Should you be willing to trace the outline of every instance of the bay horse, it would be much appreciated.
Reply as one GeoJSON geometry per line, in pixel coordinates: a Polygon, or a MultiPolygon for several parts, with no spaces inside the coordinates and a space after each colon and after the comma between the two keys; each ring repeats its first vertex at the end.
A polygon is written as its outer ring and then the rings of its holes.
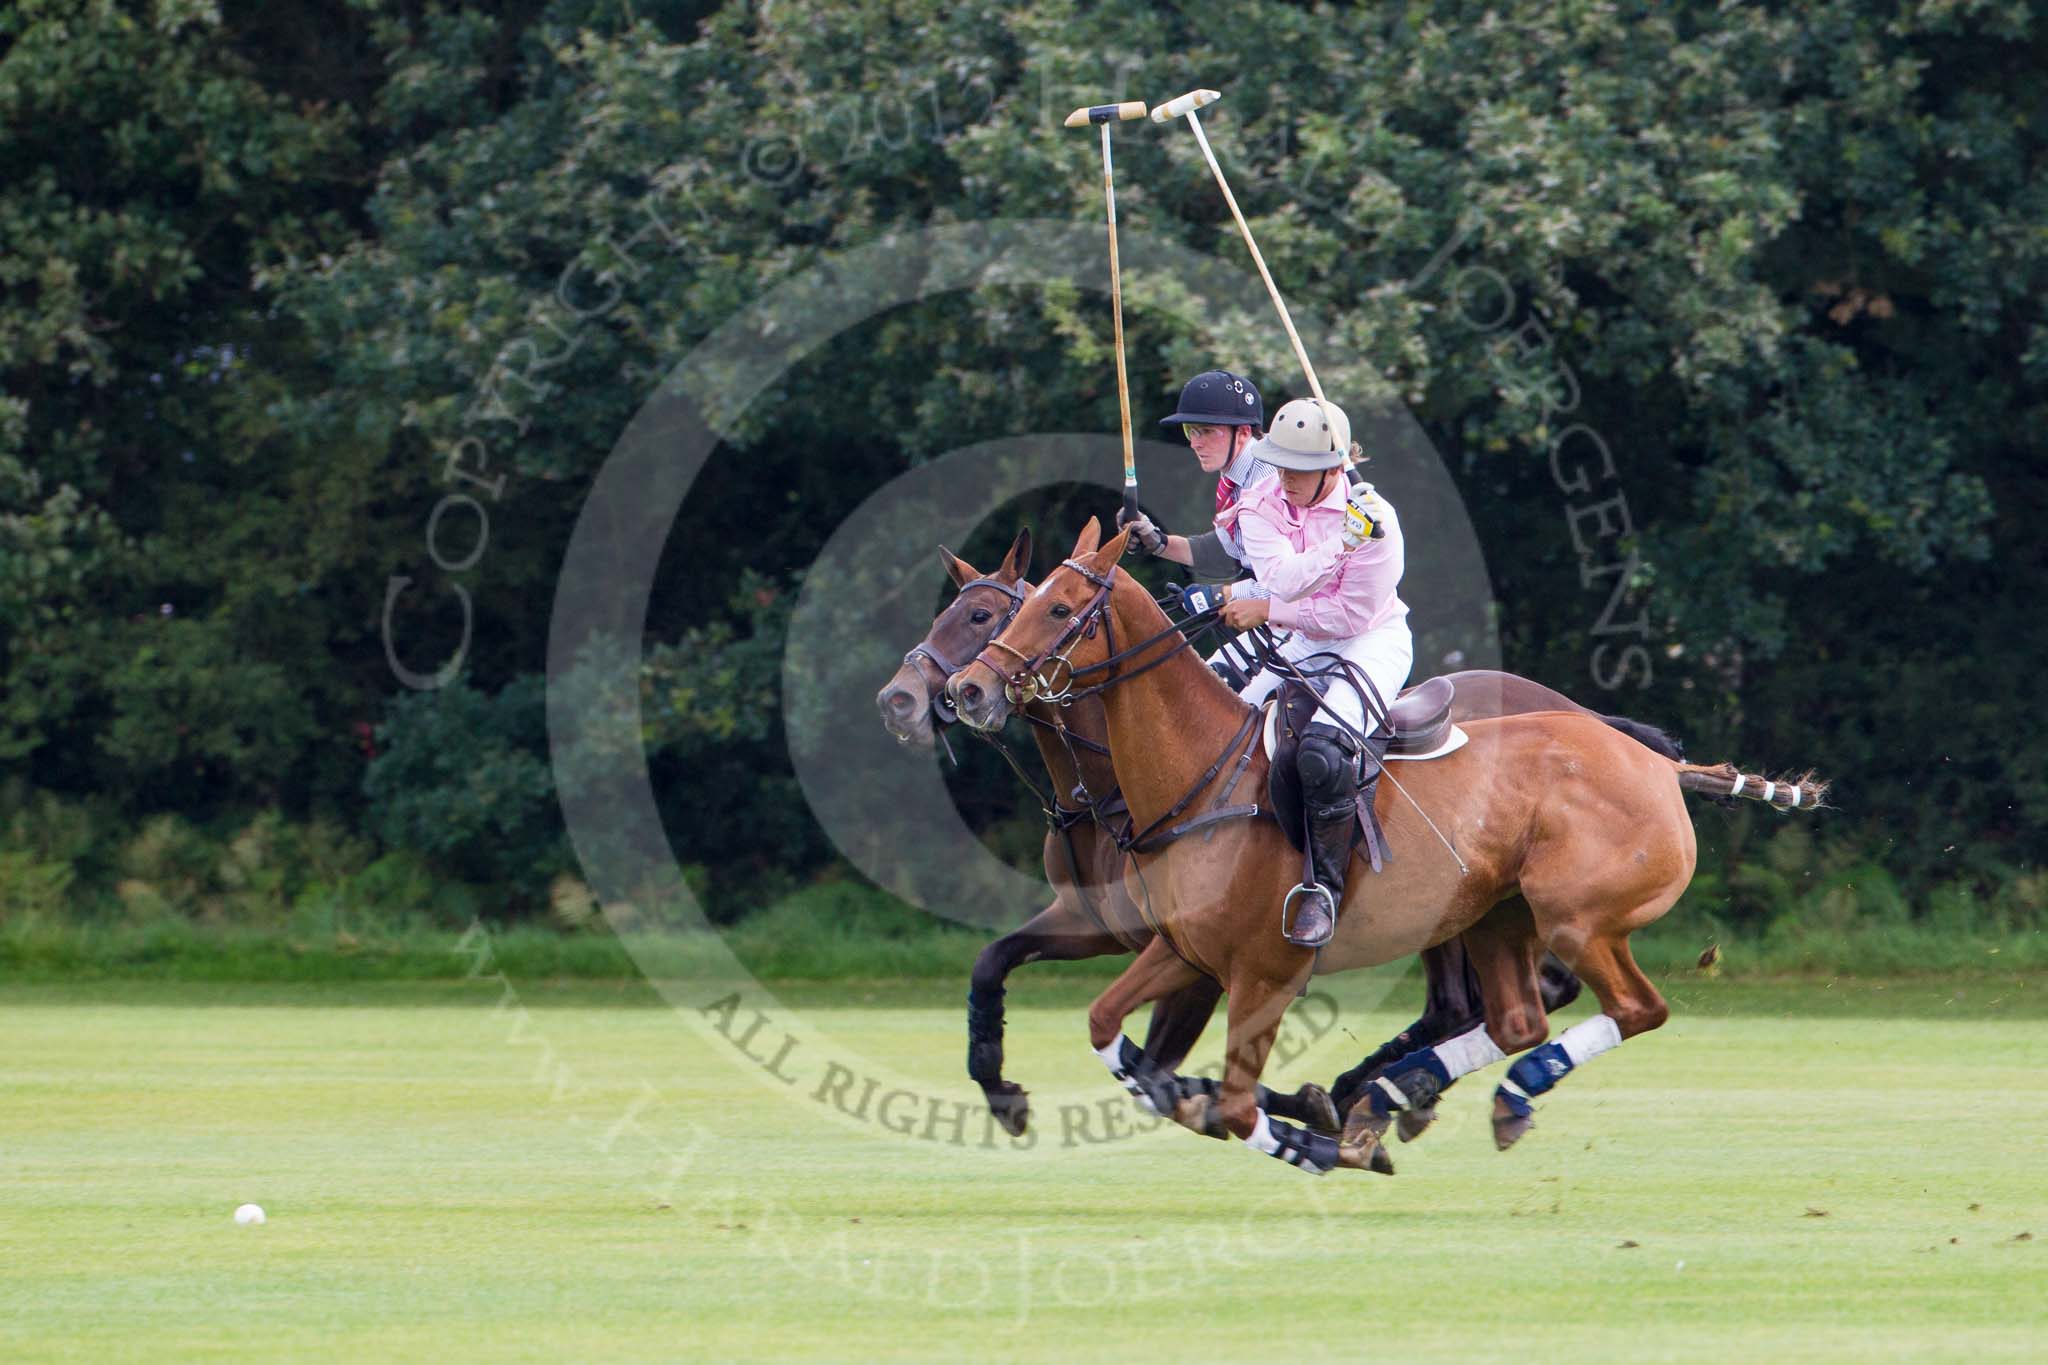
{"type": "Polygon", "coordinates": [[[1128,532],[1104,544],[1092,518],[1068,559],[1036,588],[1004,630],[947,684],[948,701],[970,726],[999,727],[1015,703],[1101,698],[1112,765],[1140,837],[1133,881],[1156,937],[1089,1009],[1090,1044],[1132,1095],[1198,1129],[1229,1135],[1301,1169],[1367,1168],[1390,1116],[1431,1098],[1451,1079],[1529,1048],[1494,1093],[1495,1141],[1504,1149],[1529,1129],[1535,1097],[1596,1054],[1664,1023],[1669,1009],[1631,957],[1627,937],[1667,912],[1693,875],[1697,849],[1683,793],[1759,799],[1785,810],[1818,806],[1827,788],[1808,774],[1790,782],[1667,758],[1585,712],[1549,711],[1464,721],[1467,743],[1442,758],[1404,765],[1399,782],[1382,783],[1376,809],[1394,856],[1379,873],[1350,876],[1335,936],[1321,951],[1295,947],[1279,934],[1278,910],[1303,861],[1275,821],[1241,820],[1228,840],[1158,839],[1183,812],[1200,809],[1232,762],[1249,764],[1245,780],[1262,785],[1268,770],[1254,713],[1204,665],[1152,598],[1119,566],[1128,532]],[[1275,1121],[1259,1107],[1255,1089],[1287,1004],[1312,976],[1385,963],[1462,935],[1482,988],[1485,1024],[1396,1062],[1353,1104],[1341,1141],[1275,1121]],[[1224,1080],[1217,1096],[1181,1099],[1166,1089],[1154,1063],[1121,1033],[1130,1011],[1207,975],[1230,994],[1224,1080]],[[1595,993],[1603,1012],[1550,1043],[1536,965],[1545,948],[1558,953],[1595,993]]]}
{"type": "MultiPolygon", "coordinates": [[[[1068,961],[1140,951],[1154,936],[1124,890],[1120,851],[1105,823],[1123,814],[1100,704],[1062,709],[1034,703],[1022,707],[1049,783],[1041,789],[997,739],[992,741],[1039,800],[1048,820],[1041,861],[1054,900],[1019,927],[989,943],[978,956],[970,978],[968,1072],[980,1086],[993,1117],[1013,1136],[1025,1132],[1029,1119],[1028,1091],[1002,1076],[1005,980],[1016,967],[1038,961],[1068,961]]],[[[937,728],[954,721],[942,694],[945,681],[1011,620],[1027,593],[1032,541],[1028,528],[1020,531],[1000,566],[986,576],[940,546],[941,561],[959,592],[876,697],[885,728],[901,742],[931,748],[937,728]]],[[[1162,996],[1154,1006],[1144,1049],[1168,1072],[1177,1072],[1210,1020],[1222,992],[1219,984],[1204,976],[1162,996]]],[[[1286,1096],[1261,1088],[1261,1101],[1273,1112],[1333,1133],[1343,1117],[1323,1087],[1309,1084],[1286,1096]]],[[[1175,1077],[1182,1093],[1215,1089],[1213,1080],[1175,1077]]]]}
{"type": "MultiPolygon", "coordinates": [[[[1154,934],[1124,889],[1121,848],[1095,815],[1098,803],[1120,813],[1101,702],[1093,697],[1065,710],[1037,701],[1022,706],[1051,785],[1042,790],[1004,748],[1003,753],[1042,804],[1049,822],[1041,857],[1055,900],[1025,924],[987,944],[975,962],[969,990],[969,1074],[982,1086],[990,1110],[1012,1135],[1025,1131],[1029,1112],[1027,1092],[1002,1076],[1004,983],[1012,969],[1036,960],[1067,960],[1141,950],[1154,934]]],[[[1020,532],[998,569],[986,575],[940,547],[941,562],[959,592],[876,697],[885,728],[902,743],[931,748],[938,730],[954,721],[941,689],[953,673],[1007,625],[1028,592],[1032,542],[1028,529],[1020,532]]],[[[1261,1097],[1268,1112],[1331,1131],[1370,1081],[1395,1060],[1468,1031],[1482,1019],[1479,987],[1461,940],[1453,940],[1422,952],[1426,997],[1423,1015],[1338,1079],[1329,1092],[1305,1085],[1291,1095],[1261,1097]]],[[[1460,721],[1491,715],[1553,710],[1585,711],[1577,702],[1530,680],[1490,669],[1449,674],[1457,688],[1451,718],[1460,721]]],[[[1212,1014],[1222,987],[1206,975],[1156,1002],[1143,1051],[1164,1070],[1176,1073],[1212,1014]]],[[[1579,994],[1579,982],[1554,955],[1545,954],[1540,983],[1546,1010],[1562,1009],[1579,994]]],[[[1661,731],[1617,716],[1601,720],[1673,758],[1679,746],[1661,731]]],[[[1404,1141],[1419,1135],[1434,1116],[1434,1103],[1414,1106],[1400,1115],[1404,1141]]],[[[1215,1083],[1180,1077],[1183,1094],[1215,1083]]]]}

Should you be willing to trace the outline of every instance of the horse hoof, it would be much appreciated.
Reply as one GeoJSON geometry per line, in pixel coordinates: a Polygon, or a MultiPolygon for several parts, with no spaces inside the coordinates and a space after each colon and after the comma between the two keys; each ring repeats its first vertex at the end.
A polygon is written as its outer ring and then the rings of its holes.
{"type": "Polygon", "coordinates": [[[1374,1114],[1369,1103],[1362,1101],[1354,1106],[1344,1125],[1340,1143],[1344,1145],[1357,1146],[1362,1149],[1369,1145],[1378,1147],[1389,1125],[1389,1120],[1374,1114]]]}
{"type": "Polygon", "coordinates": [[[1433,1103],[1425,1107],[1401,1111],[1396,1122],[1396,1129],[1399,1139],[1405,1143],[1419,1138],[1431,1125],[1437,1117],[1436,1107],[1433,1103]]]}
{"type": "Polygon", "coordinates": [[[1338,1149],[1338,1168],[1361,1170],[1384,1175],[1394,1175],[1393,1163],[1384,1146],[1369,1138],[1366,1144],[1340,1143],[1338,1149]]]}
{"type": "Polygon", "coordinates": [[[1496,1149],[1503,1152],[1513,1145],[1533,1127],[1533,1116],[1518,1115],[1512,1112],[1503,1101],[1496,1096],[1492,1121],[1496,1149]]]}
{"type": "Polygon", "coordinates": [[[1029,1112],[1028,1092],[1013,1083],[1003,1082],[1000,1088],[990,1088],[985,1093],[989,1109],[999,1125],[1011,1137],[1022,1136],[1028,1128],[1029,1112]]]}
{"type": "Polygon", "coordinates": [[[1223,1140],[1232,1137],[1222,1123],[1220,1109],[1208,1094],[1197,1094],[1180,1099],[1174,1106],[1172,1117],[1176,1123],[1202,1136],[1223,1140]]]}
{"type": "Polygon", "coordinates": [[[1305,1126],[1317,1132],[1333,1135],[1341,1131],[1343,1123],[1328,1092],[1314,1082],[1301,1085],[1294,1098],[1297,1109],[1305,1126]]]}

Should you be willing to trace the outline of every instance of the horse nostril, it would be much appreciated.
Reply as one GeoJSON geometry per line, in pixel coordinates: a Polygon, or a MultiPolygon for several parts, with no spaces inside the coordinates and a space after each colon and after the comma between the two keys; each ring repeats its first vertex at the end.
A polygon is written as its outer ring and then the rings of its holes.
{"type": "Polygon", "coordinates": [[[884,702],[890,711],[899,716],[907,716],[915,709],[915,700],[907,691],[897,690],[888,694],[884,702]]]}
{"type": "Polygon", "coordinates": [[[970,681],[962,683],[957,689],[957,694],[961,703],[970,708],[978,708],[982,701],[984,696],[983,692],[979,685],[970,681]]]}

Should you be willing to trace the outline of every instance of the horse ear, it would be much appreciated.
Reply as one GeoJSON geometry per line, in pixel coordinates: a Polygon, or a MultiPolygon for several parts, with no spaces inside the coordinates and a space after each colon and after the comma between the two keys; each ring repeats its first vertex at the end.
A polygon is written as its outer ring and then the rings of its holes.
{"type": "Polygon", "coordinates": [[[954,555],[942,544],[939,548],[939,554],[942,564],[955,585],[964,587],[967,583],[980,576],[974,568],[954,555]]]}
{"type": "Polygon", "coordinates": [[[1032,552],[1032,537],[1029,527],[1023,527],[1019,532],[1000,570],[1000,576],[1013,583],[1026,578],[1030,572],[1032,552]]]}
{"type": "Polygon", "coordinates": [[[1099,575],[1104,574],[1122,558],[1132,531],[1127,528],[1093,554],[1092,570],[1099,575]]]}
{"type": "Polygon", "coordinates": [[[1102,527],[1099,518],[1091,517],[1083,528],[1074,548],[1072,557],[1079,558],[1094,554],[1101,544],[1102,527]]]}

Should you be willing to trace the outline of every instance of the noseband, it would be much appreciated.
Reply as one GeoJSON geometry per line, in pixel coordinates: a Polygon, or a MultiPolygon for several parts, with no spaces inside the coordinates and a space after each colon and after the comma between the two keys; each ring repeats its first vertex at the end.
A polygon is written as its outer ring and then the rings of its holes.
{"type": "MultiPolygon", "coordinates": [[[[1003,679],[1005,696],[1012,706],[1035,700],[1064,705],[1078,698],[1073,686],[1078,672],[1070,662],[1071,651],[1084,639],[1093,639],[1099,624],[1107,634],[1109,627],[1104,613],[1118,568],[1114,564],[1107,575],[1099,575],[1081,561],[1070,558],[1062,564],[1095,586],[1096,591],[1055,640],[1035,657],[1030,657],[996,637],[974,657],[1003,679]],[[1018,666],[1008,672],[987,654],[992,649],[1000,649],[1017,661],[1018,666]],[[1061,678],[1055,670],[1065,670],[1061,678]]],[[[1091,672],[1103,668],[1115,660],[1114,640],[1108,641],[1111,658],[1078,671],[1091,672]]]]}
{"type": "MultiPolygon", "coordinates": [[[[938,670],[937,686],[928,688],[931,711],[942,724],[951,725],[957,721],[957,713],[944,695],[946,682],[965,665],[952,662],[933,644],[929,636],[903,655],[903,663],[915,666],[926,662],[938,670]]],[[[999,635],[1014,620],[1027,596],[1020,587],[991,577],[980,577],[961,585],[956,599],[975,587],[986,587],[1002,594],[1008,599],[1009,605],[994,630],[999,635]]]]}

